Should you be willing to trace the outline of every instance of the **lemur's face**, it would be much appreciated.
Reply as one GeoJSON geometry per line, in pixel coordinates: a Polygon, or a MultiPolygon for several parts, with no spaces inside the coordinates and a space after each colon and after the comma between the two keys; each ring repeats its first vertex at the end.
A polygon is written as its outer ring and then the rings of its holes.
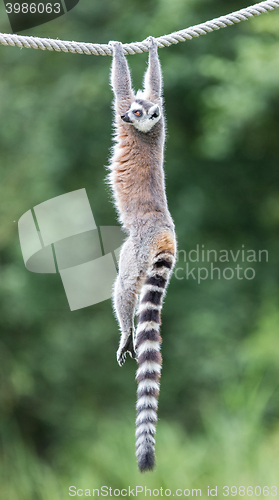
{"type": "Polygon", "coordinates": [[[121,115],[122,120],[126,122],[131,124],[140,131],[146,133],[150,131],[159,120],[161,118],[161,114],[159,106],[155,104],[155,105],[149,101],[141,99],[136,99],[132,104],[129,110],[125,113],[121,115]]]}

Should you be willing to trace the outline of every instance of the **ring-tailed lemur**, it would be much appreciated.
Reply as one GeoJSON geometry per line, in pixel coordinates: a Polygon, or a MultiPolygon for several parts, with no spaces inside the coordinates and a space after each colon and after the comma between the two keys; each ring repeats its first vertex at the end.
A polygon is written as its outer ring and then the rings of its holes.
{"type": "Polygon", "coordinates": [[[108,177],[113,193],[120,220],[128,236],[121,249],[119,271],[114,290],[114,307],[121,331],[121,338],[117,356],[118,364],[123,365],[127,352],[139,362],[136,377],[138,384],[137,396],[136,443],[136,452],[139,468],[142,472],[153,468],[155,459],[154,449],[157,415],[157,405],[162,358],[160,352],[161,337],[159,332],[160,320],[163,299],[176,258],[176,242],[174,224],[168,209],[165,188],[163,161],[165,134],[162,97],[162,80],[156,40],[149,37],[149,62],[144,82],[144,91],[140,91],[135,95],[132,89],[129,68],[120,42],[110,42],[113,52],[111,83],[115,97],[115,144],[108,177]],[[134,318],[138,296],[139,300],[137,329],[134,335],[134,318]]]}

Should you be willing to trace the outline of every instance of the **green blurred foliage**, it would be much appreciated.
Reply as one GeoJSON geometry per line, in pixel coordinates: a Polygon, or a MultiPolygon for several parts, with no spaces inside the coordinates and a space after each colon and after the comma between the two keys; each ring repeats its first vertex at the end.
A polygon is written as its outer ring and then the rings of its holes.
{"type": "MultiPolygon", "coordinates": [[[[112,95],[109,84],[111,58],[0,47],[0,165],[1,171],[0,202],[0,320],[1,412],[0,416],[1,456],[1,500],[67,498],[69,486],[96,488],[104,484],[118,488],[142,484],[153,488],[206,487],[227,484],[272,486],[278,470],[279,420],[278,375],[279,339],[278,285],[279,255],[278,231],[279,225],[279,12],[276,11],[191,41],[159,50],[163,71],[168,134],[165,165],[169,206],[176,224],[179,249],[188,252],[198,246],[211,250],[268,249],[269,260],[248,264],[257,272],[253,280],[215,280],[172,279],[163,311],[163,368],[158,427],[157,470],[141,478],[137,471],[134,453],[135,364],[130,358],[122,369],[117,366],[115,355],[118,342],[118,328],[109,301],[71,313],[59,277],[29,273],[23,265],[16,222],[30,208],[53,197],[77,189],[86,188],[97,225],[115,225],[116,217],[109,190],[104,181],[112,142],[112,95]]],[[[175,31],[244,7],[241,1],[200,0],[80,1],[78,6],[65,16],[25,33],[36,36],[105,43],[115,39],[128,42],[175,31]]],[[[146,64],[146,54],[129,57],[135,87],[140,87],[146,64]]],[[[185,268],[182,251],[177,267],[185,268]]],[[[236,266],[224,263],[223,268],[236,266]]]]}

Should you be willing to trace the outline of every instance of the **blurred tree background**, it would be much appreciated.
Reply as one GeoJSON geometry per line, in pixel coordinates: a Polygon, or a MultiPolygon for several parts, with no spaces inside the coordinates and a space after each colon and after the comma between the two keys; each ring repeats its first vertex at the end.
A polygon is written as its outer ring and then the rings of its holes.
{"type": "MultiPolygon", "coordinates": [[[[157,469],[143,476],[138,473],[134,454],[135,382],[135,363],[130,358],[120,370],[115,358],[119,335],[110,300],[71,313],[59,275],[33,274],[24,268],[16,222],[30,208],[54,197],[81,188],[86,189],[97,225],[116,225],[116,216],[109,190],[104,181],[112,139],[112,94],[109,84],[111,58],[29,50],[0,46],[0,172],[0,251],[0,326],[1,407],[0,420],[0,498],[4,500],[55,500],[69,497],[69,486],[86,489],[105,485],[120,489],[142,484],[152,488],[201,488],[206,496],[207,486],[269,486],[276,485],[279,466],[279,311],[278,307],[279,287],[279,12],[275,11],[240,24],[159,51],[164,77],[164,91],[168,130],[165,166],[169,206],[176,225],[180,252],[177,277],[173,276],[163,310],[163,367],[157,433],[157,469]],[[253,262],[218,262],[218,267],[253,267],[255,279],[206,279],[199,284],[190,276],[186,279],[184,255],[198,246],[207,250],[268,250],[268,260],[253,262]]],[[[169,33],[245,7],[249,3],[238,0],[101,0],[81,0],[74,10],[59,19],[25,32],[30,35],[80,41],[106,43],[110,40],[128,42],[169,33]]],[[[146,66],[147,54],[128,57],[135,88],[140,88],[146,66]]],[[[1,3],[1,31],[10,32],[4,7],[1,3]]],[[[189,267],[210,267],[200,259],[189,267]]]]}

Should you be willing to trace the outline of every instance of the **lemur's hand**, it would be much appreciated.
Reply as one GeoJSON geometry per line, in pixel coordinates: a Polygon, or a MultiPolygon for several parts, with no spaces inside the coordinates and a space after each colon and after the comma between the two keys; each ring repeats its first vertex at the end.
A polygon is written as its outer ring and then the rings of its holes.
{"type": "Polygon", "coordinates": [[[119,54],[119,52],[123,53],[123,50],[122,43],[118,41],[110,41],[108,45],[112,48],[112,49],[114,55],[117,51],[119,54]]]}
{"type": "Polygon", "coordinates": [[[156,39],[152,36],[150,36],[146,39],[148,43],[148,46],[149,50],[157,50],[158,45],[156,39]]]}
{"type": "Polygon", "coordinates": [[[110,41],[109,41],[108,45],[112,47],[119,45],[122,45],[122,43],[118,41],[112,41],[114,40],[110,41]]]}

